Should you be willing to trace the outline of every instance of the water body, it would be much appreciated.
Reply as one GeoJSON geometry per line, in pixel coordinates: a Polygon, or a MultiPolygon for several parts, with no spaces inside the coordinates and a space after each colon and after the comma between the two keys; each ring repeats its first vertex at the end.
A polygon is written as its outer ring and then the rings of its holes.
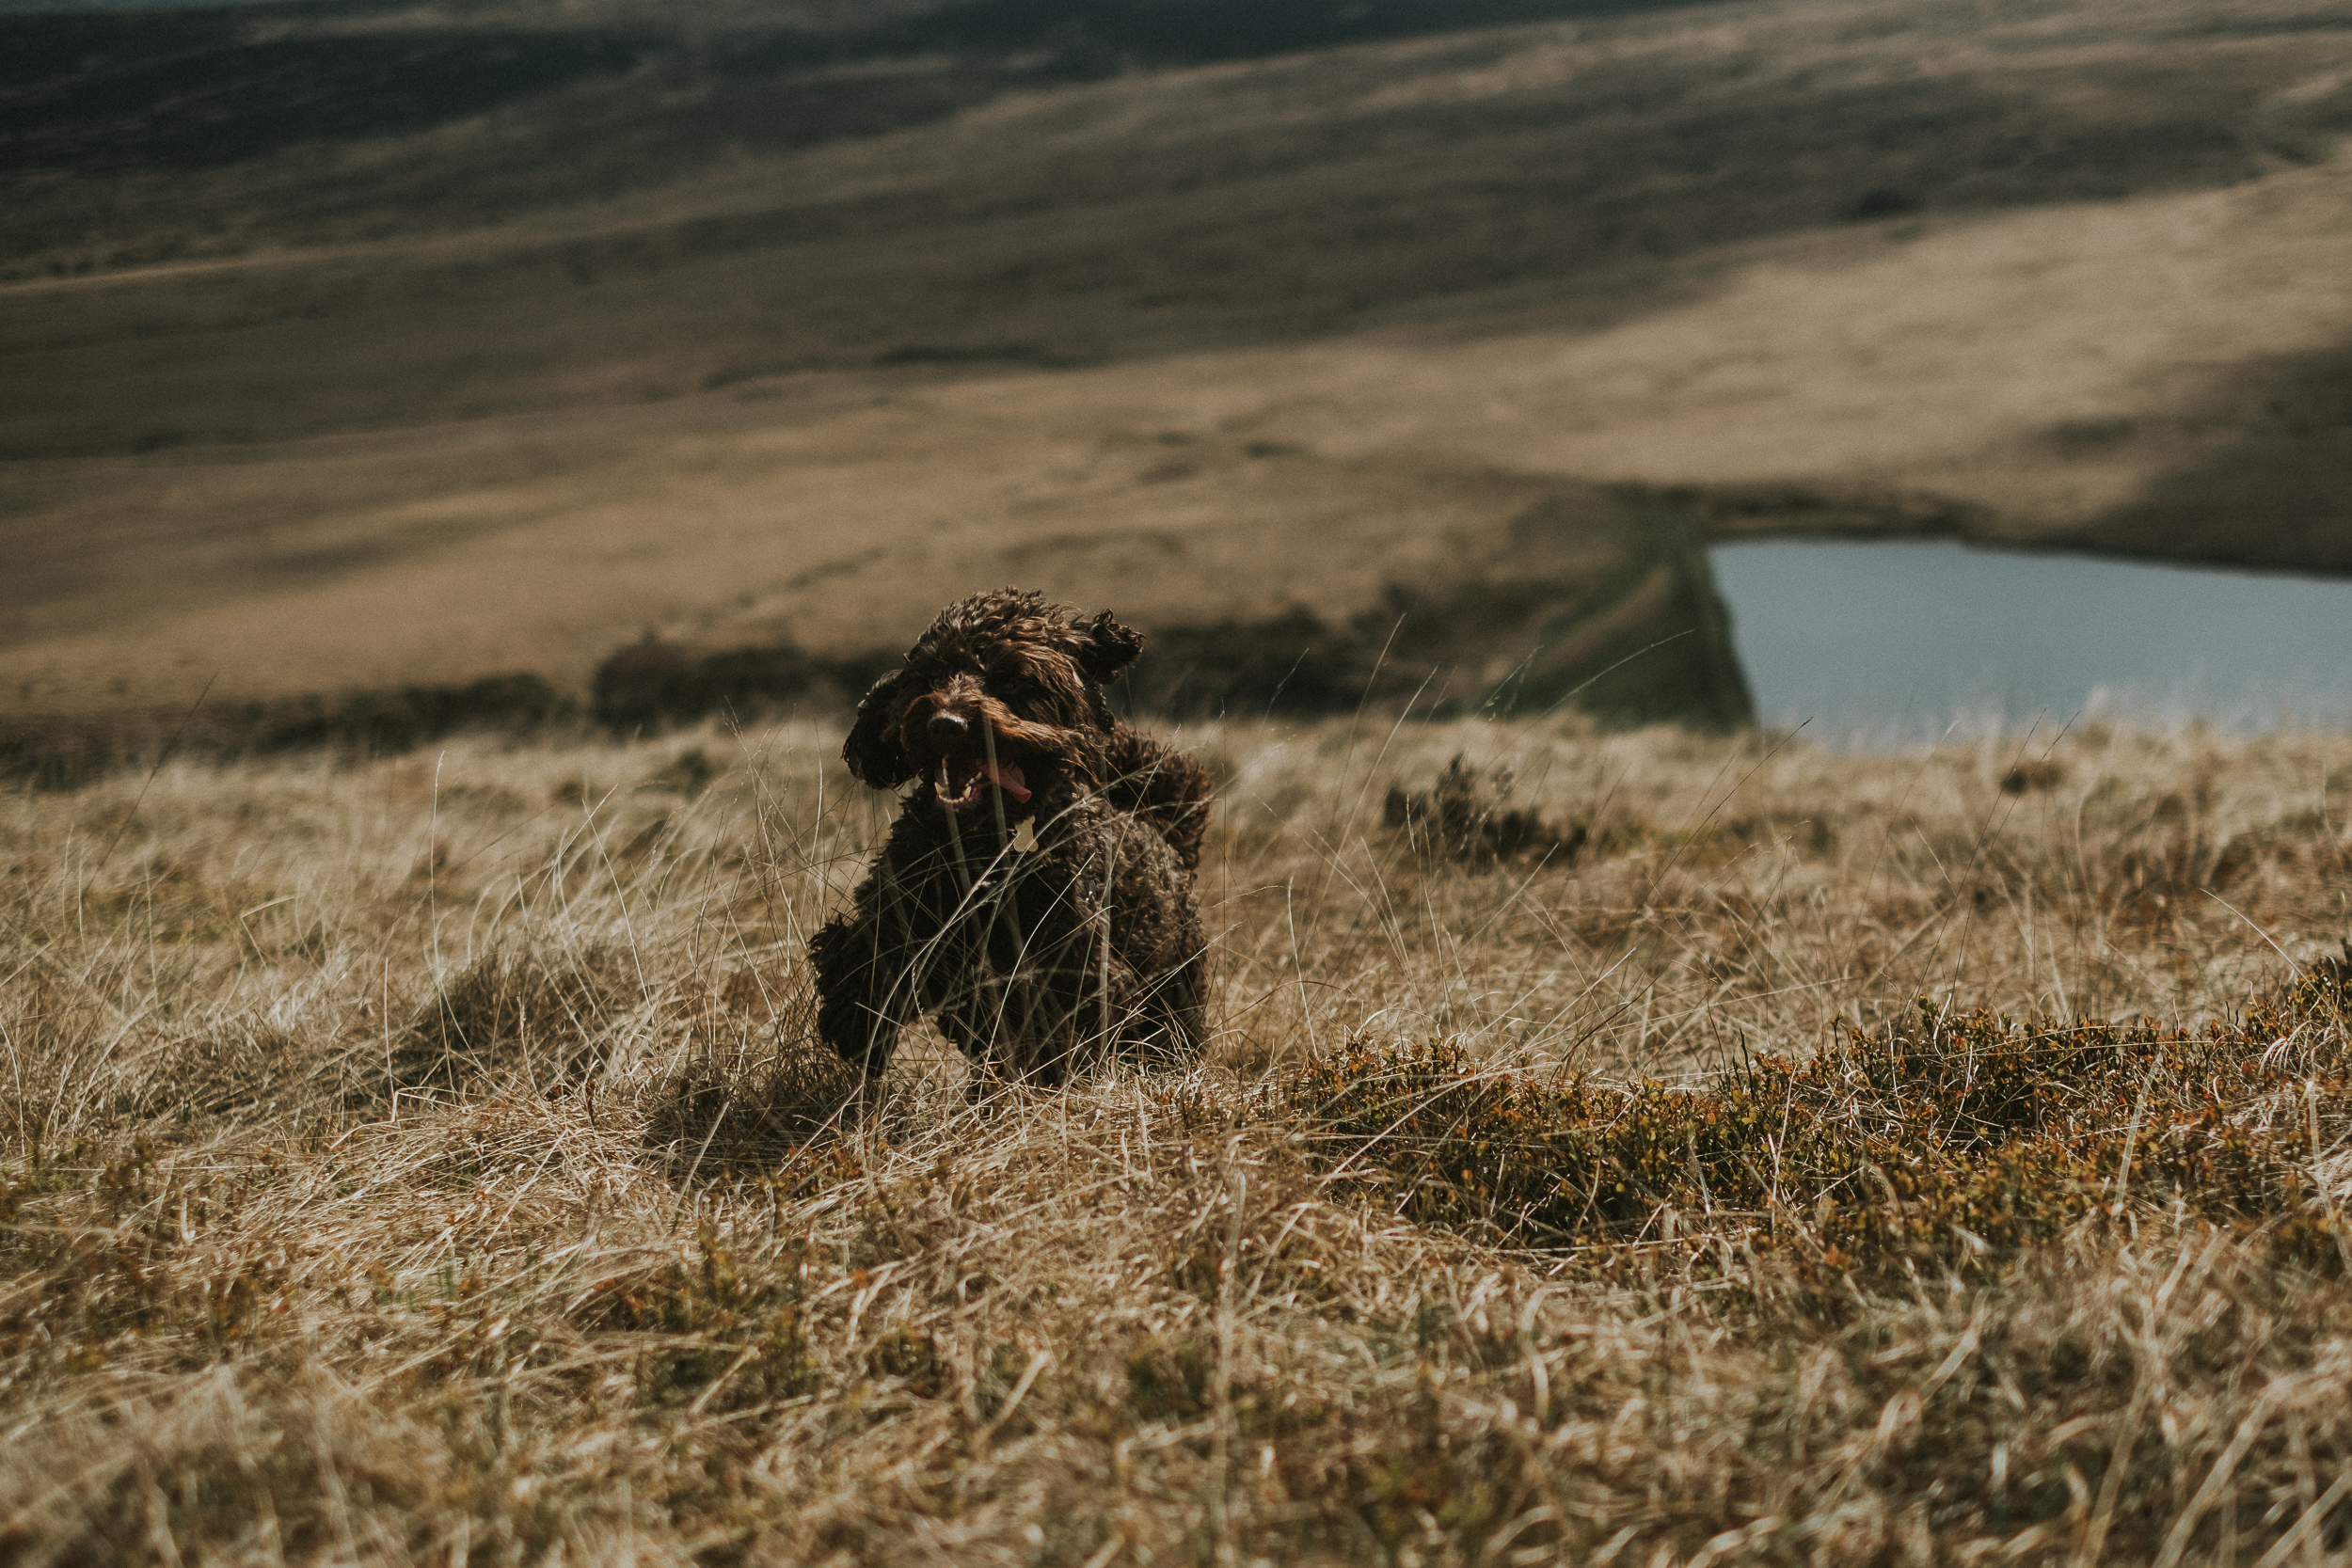
{"type": "Polygon", "coordinates": [[[1898,743],[1945,735],[2096,721],[2173,725],[2199,720],[2239,733],[2297,726],[2352,730],[2352,582],[1979,549],[1949,542],[1830,542],[1772,540],[1718,546],[1709,552],[1760,721],[1849,743],[1898,743]]]}

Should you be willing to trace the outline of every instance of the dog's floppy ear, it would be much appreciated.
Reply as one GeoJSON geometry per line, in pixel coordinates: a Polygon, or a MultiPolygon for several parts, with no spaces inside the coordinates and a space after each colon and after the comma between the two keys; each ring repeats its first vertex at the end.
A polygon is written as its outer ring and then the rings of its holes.
{"type": "Polygon", "coordinates": [[[1141,653],[1145,641],[1140,633],[1117,622],[1107,610],[1077,628],[1082,641],[1080,663],[1087,676],[1100,685],[1113,682],[1141,653]]]}
{"type": "Polygon", "coordinates": [[[890,789],[906,781],[913,773],[901,744],[898,726],[899,688],[905,672],[901,670],[877,680],[863,698],[854,722],[841,752],[853,776],[875,788],[890,789]]]}

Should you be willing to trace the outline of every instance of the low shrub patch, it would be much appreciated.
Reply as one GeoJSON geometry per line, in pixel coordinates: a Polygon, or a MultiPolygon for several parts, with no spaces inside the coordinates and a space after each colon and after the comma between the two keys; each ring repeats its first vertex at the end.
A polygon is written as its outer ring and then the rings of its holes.
{"type": "Polygon", "coordinates": [[[1874,1032],[1850,1027],[1816,1056],[1760,1055],[1706,1084],[1612,1085],[1482,1067],[1450,1041],[1380,1048],[1359,1036],[1279,1087],[1283,1109],[1310,1118],[1318,1161],[1391,1188],[1405,1214],[1538,1247],[1617,1249],[1668,1241],[1796,1256],[1810,1271],[1864,1276],[2004,1261],[2081,1222],[2181,1210],[2218,1224],[2263,1230],[2282,1258],[2333,1275],[2352,1253],[2352,1227],[2316,1178],[2315,1163],[2352,1122],[2345,1073],[2352,952],[2227,1019],[2188,1030],[2140,1021],[2016,1022],[1985,1009],[1957,1014],[1922,1000],[1910,1018],[1874,1032]]]}

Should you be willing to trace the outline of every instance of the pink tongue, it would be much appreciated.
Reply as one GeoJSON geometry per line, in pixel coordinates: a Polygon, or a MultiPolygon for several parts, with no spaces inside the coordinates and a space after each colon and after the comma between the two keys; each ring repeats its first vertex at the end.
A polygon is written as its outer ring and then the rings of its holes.
{"type": "Polygon", "coordinates": [[[1015,765],[992,765],[984,762],[980,765],[982,773],[1013,797],[1017,803],[1027,803],[1032,793],[1026,788],[1023,771],[1015,765]]]}

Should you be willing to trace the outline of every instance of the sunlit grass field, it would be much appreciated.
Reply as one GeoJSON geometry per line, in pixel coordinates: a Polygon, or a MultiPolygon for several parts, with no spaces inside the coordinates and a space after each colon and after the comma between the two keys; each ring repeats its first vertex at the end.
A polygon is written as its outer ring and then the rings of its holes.
{"type": "Polygon", "coordinates": [[[2277,1568],[2342,1556],[2352,1534],[2352,1087],[2344,940],[2352,931],[2352,738],[2049,731],[1893,755],[1838,753],[1784,735],[1597,734],[1581,723],[1364,723],[1182,731],[1223,780],[1201,886],[1214,942],[1213,1042],[1198,1069],[967,1103],[961,1062],[925,1032],[867,1097],[810,1039],[805,936],[846,895],[896,804],[848,781],[828,725],[515,745],[485,739],[380,762],[315,758],[122,774],[75,792],[0,797],[0,1544],[20,1563],[1136,1562],[2210,1562],[2277,1568]]]}

